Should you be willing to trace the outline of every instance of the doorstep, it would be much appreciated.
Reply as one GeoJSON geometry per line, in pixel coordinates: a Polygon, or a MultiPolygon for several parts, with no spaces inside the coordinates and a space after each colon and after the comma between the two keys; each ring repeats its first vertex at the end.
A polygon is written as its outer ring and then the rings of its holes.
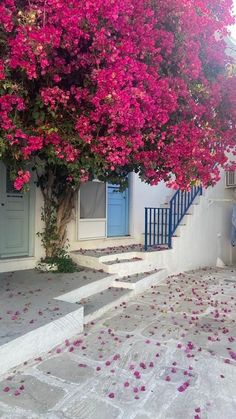
{"type": "Polygon", "coordinates": [[[117,247],[123,245],[123,246],[136,245],[140,243],[140,238],[139,240],[136,238],[132,236],[119,236],[117,237],[107,237],[96,239],[86,239],[73,242],[70,242],[70,250],[73,251],[77,251],[81,249],[103,249],[109,247],[117,247]]]}
{"type": "Polygon", "coordinates": [[[35,268],[38,261],[36,257],[25,256],[23,257],[1,258],[0,259],[0,273],[18,271],[24,270],[33,269],[35,268]]]}

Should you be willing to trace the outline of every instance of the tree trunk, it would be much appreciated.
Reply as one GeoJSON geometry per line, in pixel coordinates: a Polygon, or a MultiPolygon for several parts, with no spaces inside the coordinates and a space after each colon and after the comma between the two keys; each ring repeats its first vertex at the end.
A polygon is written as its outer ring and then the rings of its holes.
{"type": "Polygon", "coordinates": [[[65,248],[67,237],[67,225],[73,218],[75,203],[75,195],[77,191],[73,189],[67,184],[64,188],[58,187],[58,179],[52,171],[48,171],[47,176],[43,176],[43,180],[38,179],[44,199],[44,205],[42,211],[42,219],[44,222],[44,229],[42,233],[40,233],[42,243],[45,249],[46,258],[51,258],[57,256],[59,252],[65,248]]]}
{"type": "Polygon", "coordinates": [[[65,245],[67,238],[67,227],[68,223],[72,220],[74,211],[75,203],[75,191],[70,188],[71,189],[68,188],[63,196],[60,200],[57,210],[56,215],[56,221],[58,236],[58,245],[59,249],[63,249],[65,245]]]}

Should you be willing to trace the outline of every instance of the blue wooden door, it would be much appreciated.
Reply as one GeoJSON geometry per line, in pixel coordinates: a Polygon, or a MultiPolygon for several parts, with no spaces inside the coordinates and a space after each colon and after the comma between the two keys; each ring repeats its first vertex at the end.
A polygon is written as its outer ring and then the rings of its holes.
{"type": "Polygon", "coordinates": [[[123,236],[128,235],[128,188],[124,192],[120,192],[118,186],[108,184],[108,197],[107,220],[107,237],[123,236]]]}

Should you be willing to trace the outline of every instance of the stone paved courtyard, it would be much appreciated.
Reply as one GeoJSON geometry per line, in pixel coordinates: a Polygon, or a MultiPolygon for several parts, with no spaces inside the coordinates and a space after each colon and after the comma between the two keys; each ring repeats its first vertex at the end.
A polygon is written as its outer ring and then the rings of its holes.
{"type": "Polygon", "coordinates": [[[236,268],[228,269],[204,269],[170,277],[162,284],[109,312],[97,321],[85,327],[84,333],[64,342],[48,354],[36,360],[31,361],[2,379],[0,383],[0,417],[6,419],[36,418],[41,419],[116,419],[189,419],[215,419],[219,418],[230,419],[236,418],[236,268]]]}

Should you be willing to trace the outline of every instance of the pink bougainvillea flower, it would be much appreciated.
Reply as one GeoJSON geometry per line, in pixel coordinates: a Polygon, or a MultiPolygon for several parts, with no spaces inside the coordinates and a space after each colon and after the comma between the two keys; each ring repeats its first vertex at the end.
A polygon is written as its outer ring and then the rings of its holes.
{"type": "Polygon", "coordinates": [[[134,374],[135,378],[140,379],[141,377],[141,375],[139,371],[135,371],[134,374]]]}
{"type": "Polygon", "coordinates": [[[142,369],[146,369],[146,364],[143,362],[142,362],[139,364],[142,369]]]}
{"type": "Polygon", "coordinates": [[[181,386],[179,386],[177,390],[180,392],[184,392],[189,386],[189,381],[184,382],[181,386]]]}
{"type": "MultiPolygon", "coordinates": [[[[29,167],[37,166],[35,171],[38,183],[43,191],[48,178],[40,168],[55,168],[55,187],[58,193],[58,182],[62,185],[60,198],[66,197],[65,191],[74,194],[81,184],[99,176],[101,180],[121,182],[131,172],[135,170],[142,180],[153,186],[164,180],[173,189],[188,189],[193,185],[214,186],[220,179],[220,168],[235,168],[236,109],[235,104],[236,76],[232,70],[232,60],[226,53],[227,28],[234,23],[231,0],[203,2],[162,0],[156,1],[133,0],[125,1],[97,0],[65,0],[31,1],[0,0],[0,28],[5,47],[1,49],[0,68],[0,107],[1,159],[10,163],[13,169],[14,186],[16,190],[27,190],[31,176],[29,167]],[[228,156],[231,151],[233,155],[231,163],[228,156]]],[[[191,294],[199,301],[198,289],[193,285],[191,294]]],[[[221,333],[228,334],[226,327],[221,333]]]]}
{"type": "Polygon", "coordinates": [[[231,350],[230,349],[229,354],[233,360],[236,360],[236,352],[235,352],[231,350]]]}
{"type": "Polygon", "coordinates": [[[187,348],[191,350],[194,349],[194,346],[192,342],[188,342],[187,347],[187,348]]]}
{"type": "Polygon", "coordinates": [[[15,390],[14,395],[16,396],[18,396],[22,393],[18,390],[15,390]]]}

